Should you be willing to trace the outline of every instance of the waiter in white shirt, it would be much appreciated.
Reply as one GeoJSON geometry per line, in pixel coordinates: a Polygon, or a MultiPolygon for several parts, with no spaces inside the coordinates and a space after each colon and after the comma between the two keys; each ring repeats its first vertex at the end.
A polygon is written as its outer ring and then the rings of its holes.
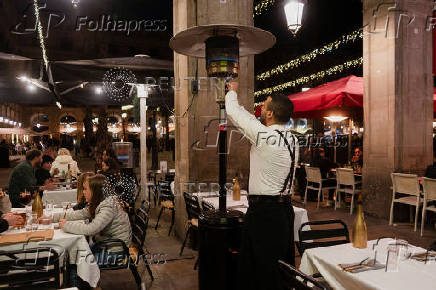
{"type": "Polygon", "coordinates": [[[258,290],[281,290],[278,265],[279,258],[295,266],[295,256],[293,231],[294,213],[289,192],[295,171],[294,163],[298,158],[298,140],[292,133],[286,130],[285,125],[290,119],[293,112],[293,104],[285,95],[273,95],[267,98],[262,109],[261,122],[252,114],[239,105],[237,97],[238,83],[230,82],[227,87],[229,91],[225,98],[226,109],[227,115],[232,122],[251,143],[250,157],[249,198],[249,207],[245,216],[240,254],[240,289],[258,290]]]}

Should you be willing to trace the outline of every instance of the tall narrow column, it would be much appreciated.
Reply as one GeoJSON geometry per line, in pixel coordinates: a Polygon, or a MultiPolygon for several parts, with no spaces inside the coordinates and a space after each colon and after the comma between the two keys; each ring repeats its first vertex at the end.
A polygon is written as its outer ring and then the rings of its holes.
{"type": "Polygon", "coordinates": [[[141,195],[144,200],[146,198],[147,184],[147,148],[146,144],[147,126],[146,118],[147,118],[146,114],[147,110],[147,102],[148,92],[147,87],[143,84],[138,84],[137,87],[138,97],[140,100],[140,126],[141,130],[140,137],[140,165],[141,173],[140,171],[141,177],[141,195]]]}
{"type": "MultiPolygon", "coordinates": [[[[218,142],[219,109],[213,89],[207,79],[205,59],[197,59],[174,53],[174,71],[176,83],[175,99],[176,145],[176,176],[175,180],[176,206],[176,233],[181,236],[185,234],[186,211],[182,195],[184,191],[189,190],[185,183],[203,183],[202,190],[210,190],[211,183],[218,184],[219,170],[218,142]],[[192,78],[199,79],[199,90],[197,95],[193,92],[191,83],[187,80],[192,78]]],[[[193,26],[215,24],[236,24],[253,26],[253,0],[228,0],[224,1],[210,0],[174,0],[174,35],[193,26]]],[[[227,132],[227,146],[229,154],[227,158],[227,182],[231,182],[236,173],[242,175],[241,186],[246,187],[248,183],[249,165],[249,143],[245,141],[237,142],[240,137],[229,121],[227,132]]],[[[239,64],[239,101],[248,111],[253,112],[254,92],[254,57],[241,57],[239,64]]]]}
{"type": "Polygon", "coordinates": [[[364,65],[364,144],[363,189],[367,212],[373,215],[388,218],[392,194],[390,173],[397,172],[423,174],[426,167],[432,163],[433,84],[432,79],[432,32],[427,30],[432,12],[433,0],[399,0],[395,1],[371,0],[364,0],[364,45],[363,49],[364,65]]]}

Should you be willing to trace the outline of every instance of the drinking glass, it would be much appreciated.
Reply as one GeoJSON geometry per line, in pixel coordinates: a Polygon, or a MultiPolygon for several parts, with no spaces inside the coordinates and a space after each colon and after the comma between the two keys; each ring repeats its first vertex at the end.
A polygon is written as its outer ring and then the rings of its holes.
{"type": "Polygon", "coordinates": [[[389,244],[387,250],[386,270],[386,272],[398,272],[399,266],[399,251],[400,247],[395,243],[391,244],[389,244]]]}
{"type": "Polygon", "coordinates": [[[34,214],[32,214],[32,224],[31,228],[33,232],[34,231],[38,230],[38,218],[36,213],[34,214]]]}
{"type": "Polygon", "coordinates": [[[27,219],[31,220],[29,219],[31,219],[32,211],[32,206],[33,205],[29,204],[25,206],[25,211],[27,219]]]}
{"type": "Polygon", "coordinates": [[[28,231],[32,231],[32,219],[31,215],[29,216],[27,216],[25,227],[25,230],[28,231]]]}

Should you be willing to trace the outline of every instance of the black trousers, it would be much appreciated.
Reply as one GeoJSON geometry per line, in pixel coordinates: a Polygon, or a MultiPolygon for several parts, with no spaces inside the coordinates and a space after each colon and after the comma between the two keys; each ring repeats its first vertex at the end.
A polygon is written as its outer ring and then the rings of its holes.
{"type": "Polygon", "coordinates": [[[239,266],[239,289],[254,290],[276,290],[283,289],[280,285],[280,278],[278,264],[278,259],[280,259],[295,266],[294,227],[294,211],[290,202],[282,203],[275,201],[267,201],[254,204],[250,203],[250,205],[245,216],[242,237],[239,266]]]}

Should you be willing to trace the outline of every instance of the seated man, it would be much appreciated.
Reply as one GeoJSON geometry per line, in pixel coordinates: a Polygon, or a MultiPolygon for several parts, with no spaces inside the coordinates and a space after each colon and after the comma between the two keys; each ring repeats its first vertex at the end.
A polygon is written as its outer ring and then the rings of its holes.
{"type": "MultiPolygon", "coordinates": [[[[323,148],[319,148],[318,152],[316,152],[315,157],[313,161],[313,166],[316,167],[320,168],[321,175],[322,179],[327,179],[323,182],[322,186],[325,187],[329,187],[336,186],[336,179],[334,178],[328,178],[328,176],[330,172],[333,168],[337,168],[337,165],[333,162],[326,158],[324,149],[323,148]]],[[[334,190],[329,190],[329,196],[328,200],[325,201],[326,205],[324,206],[329,206],[333,205],[333,198],[334,190]]]]}
{"type": "Polygon", "coordinates": [[[39,167],[42,161],[42,155],[41,151],[35,149],[31,149],[26,154],[26,159],[15,167],[11,173],[9,180],[9,197],[11,201],[12,207],[24,207],[25,203],[30,201],[25,199],[25,192],[26,190],[32,193],[36,191],[51,190],[56,188],[55,184],[49,183],[42,186],[37,186],[37,180],[35,176],[34,169],[39,167]]]}

